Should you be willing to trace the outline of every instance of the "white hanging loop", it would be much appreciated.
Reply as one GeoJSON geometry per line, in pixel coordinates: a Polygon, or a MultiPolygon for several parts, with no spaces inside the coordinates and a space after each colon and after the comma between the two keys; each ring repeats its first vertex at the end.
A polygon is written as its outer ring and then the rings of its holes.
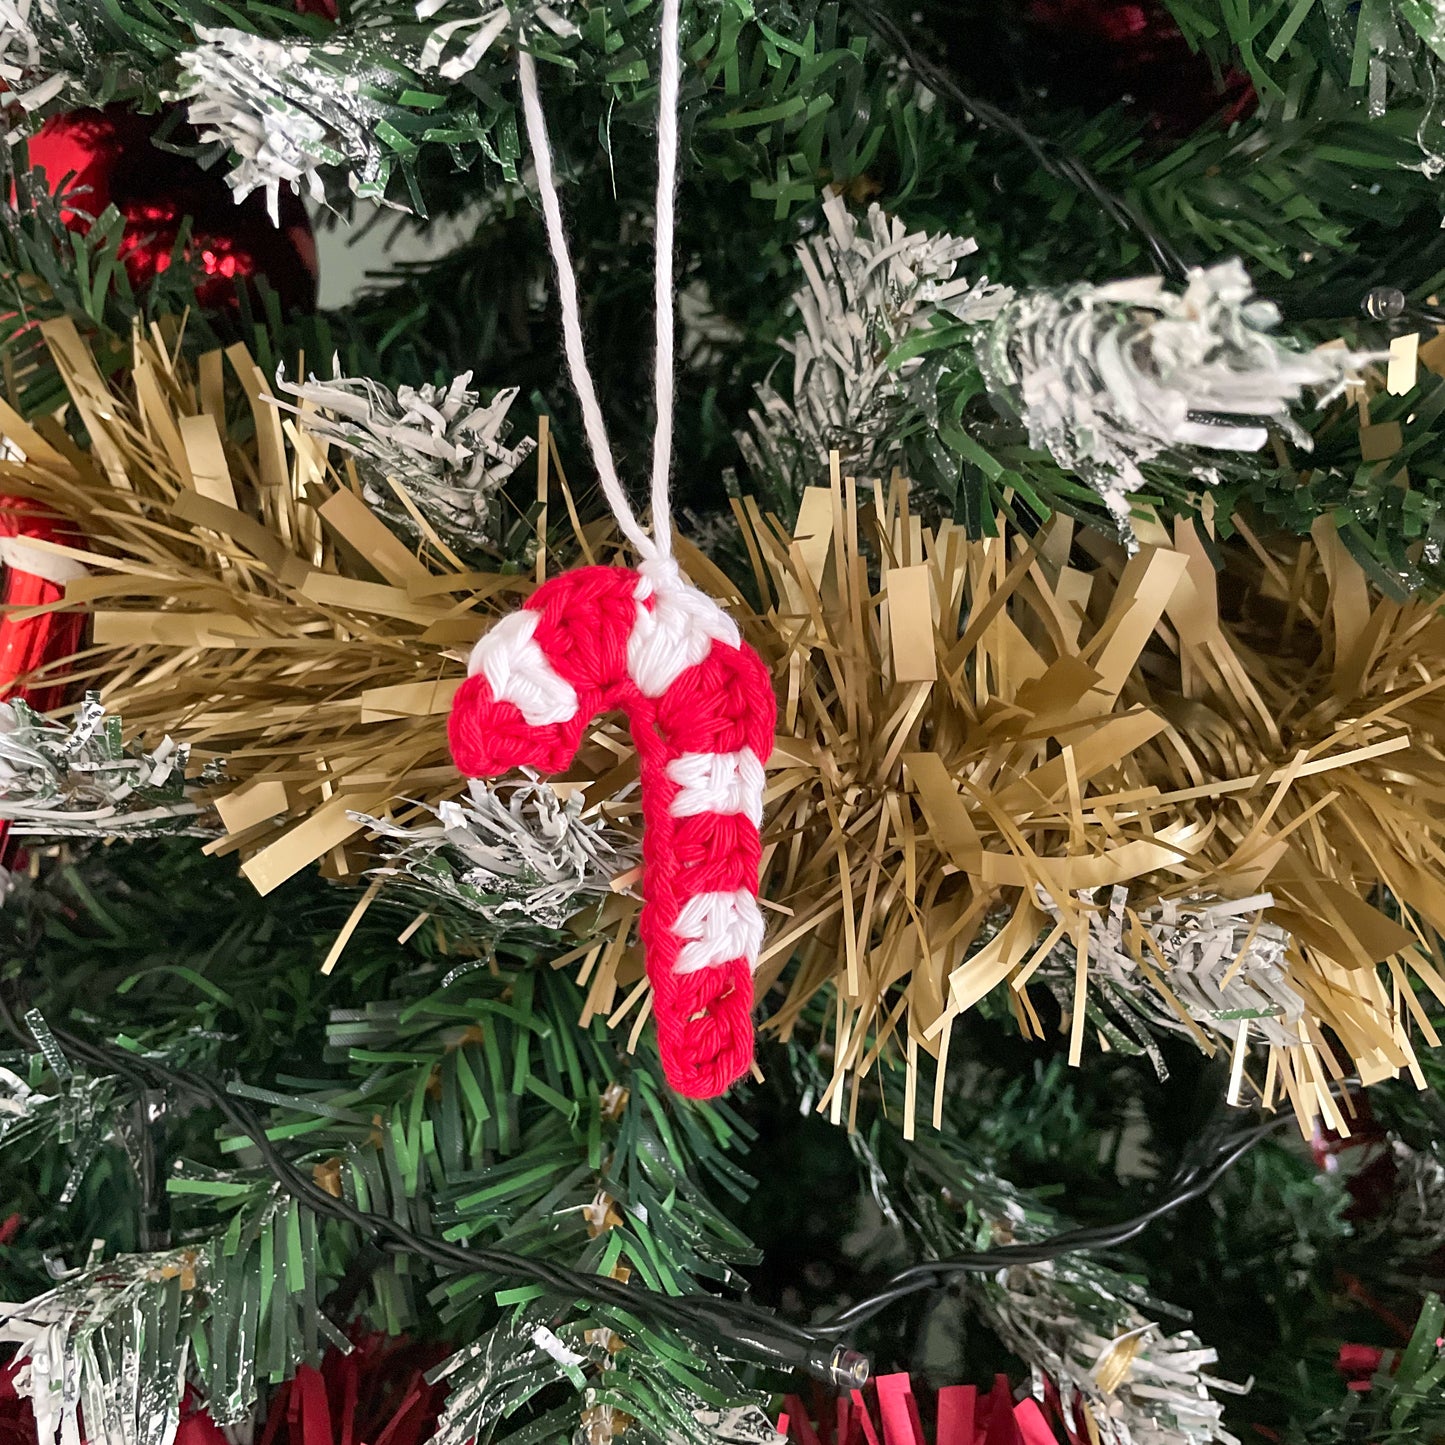
{"type": "Polygon", "coordinates": [[[658,172],[655,220],[655,393],[656,425],[653,448],[651,492],[653,535],[649,536],[632,509],[618,477],[595,387],[586,361],[575,275],[567,244],[534,61],[529,52],[518,50],[518,65],[526,131],[533,155],[549,247],[557,274],[565,356],[582,411],[584,427],[602,488],[622,531],[645,561],[671,558],[670,476],[675,388],[674,331],[674,260],[680,64],[678,50],[679,0],[662,0],[658,172]]]}

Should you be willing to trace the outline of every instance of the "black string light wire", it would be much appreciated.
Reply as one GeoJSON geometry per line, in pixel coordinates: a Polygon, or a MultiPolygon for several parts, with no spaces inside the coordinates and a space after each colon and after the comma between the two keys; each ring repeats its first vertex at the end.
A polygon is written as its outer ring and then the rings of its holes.
{"type": "Polygon", "coordinates": [[[644,1316],[715,1343],[729,1353],[787,1370],[801,1370],[840,1389],[857,1389],[869,1379],[870,1361],[844,1342],[857,1328],[910,1295],[945,1288],[953,1277],[1044,1263],[1071,1253],[1111,1249],[1133,1238],[1158,1219],[1207,1193],[1254,1146],[1294,1120],[1287,1114],[1244,1127],[1218,1127],[1203,1139],[1194,1160],[1181,1166],[1151,1208],[1116,1224],[1071,1230],[1036,1242],[1004,1245],[909,1266],[895,1274],[875,1292],[809,1326],[795,1325],[751,1304],[704,1293],[675,1296],[494,1248],[465,1246],[414,1232],[390,1216],[360,1209],[324,1189],[277,1150],[256,1114],[218,1083],[199,1074],[80,1037],[27,1013],[21,1023],[10,1000],[0,991],[0,1025],[23,1045],[41,1047],[47,1032],[70,1058],[139,1083],[151,1081],[204,1099],[253,1144],[264,1168],[286,1192],[317,1213],[351,1225],[381,1250],[411,1254],[445,1270],[488,1273],[536,1284],[562,1300],[582,1300],[644,1316]]]}
{"type": "Polygon", "coordinates": [[[852,0],[850,10],[903,60],[929,91],[971,117],[976,124],[1007,135],[1023,145],[1044,172],[1070,185],[1091,200],[1121,229],[1134,232],[1147,246],[1160,272],[1175,281],[1184,280],[1190,268],[1184,259],[1148,221],[1137,205],[1110,190],[1081,159],[1028,129],[1020,120],[989,102],[965,93],[950,74],[927,55],[895,19],[867,0],[852,0]]]}

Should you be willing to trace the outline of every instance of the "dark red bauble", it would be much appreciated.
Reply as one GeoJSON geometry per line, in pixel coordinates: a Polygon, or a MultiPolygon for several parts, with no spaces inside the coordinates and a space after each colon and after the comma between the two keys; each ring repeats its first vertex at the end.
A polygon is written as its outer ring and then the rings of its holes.
{"type": "Polygon", "coordinates": [[[1034,22],[1061,26],[1091,34],[1112,43],[1131,47],[1141,59],[1152,51],[1157,56],[1161,46],[1170,47],[1181,38],[1177,27],[1162,6],[1149,0],[1086,0],[1030,0],[1029,15],[1034,22]]]}
{"type": "Polygon", "coordinates": [[[1127,98],[1146,110],[1160,132],[1184,135],[1215,116],[1226,123],[1245,117],[1254,108],[1256,96],[1248,76],[1234,68],[1217,80],[1205,58],[1194,54],[1162,0],[1029,0],[1024,12],[1035,37],[1051,44],[1059,61],[1055,90],[1081,104],[1093,106],[1127,98]]]}
{"type": "MultiPolygon", "coordinates": [[[[225,181],[223,165],[206,170],[188,156],[158,147],[151,139],[167,116],[139,114],[120,105],[77,111],[51,117],[28,143],[31,170],[43,169],[47,188],[56,193],[65,181],[63,216],[68,227],[82,231],[112,203],[126,220],[122,257],[133,286],[142,286],[168,267],[184,219],[191,218],[188,254],[206,274],[196,293],[201,306],[218,309],[234,304],[238,286],[263,276],[288,310],[308,310],[315,306],[317,278],[316,251],[313,234],[300,199],[283,191],[278,228],[267,215],[264,195],[255,192],[238,205],[225,181]]],[[[181,125],[170,135],[170,143],[193,143],[194,132],[181,125]]]]}

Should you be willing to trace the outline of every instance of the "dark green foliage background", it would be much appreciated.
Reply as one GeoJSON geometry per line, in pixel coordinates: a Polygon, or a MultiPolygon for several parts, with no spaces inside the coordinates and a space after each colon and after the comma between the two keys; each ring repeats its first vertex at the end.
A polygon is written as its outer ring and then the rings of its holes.
{"type": "MultiPolygon", "coordinates": [[[[492,992],[487,968],[449,984],[430,928],[401,949],[393,941],[401,919],[382,905],[369,912],[332,979],[315,968],[351,904],[352,894],[309,876],[260,901],[225,862],[201,858],[187,839],[93,851],[48,873],[44,889],[23,888],[0,915],[7,979],[53,1021],[298,1098],[339,1098],[349,1067],[323,1043],[327,1010],[401,1004],[404,1017],[438,1006],[461,1021],[492,992]]],[[[1229,1409],[1236,1429],[1262,1423],[1304,1440],[1344,1399],[1332,1360],[1341,1341],[1402,1346],[1386,1319],[1413,1319],[1423,1289],[1439,1285],[1439,1262],[1399,1253],[1379,1224],[1351,1225],[1345,1174],[1324,1174],[1296,1139],[1257,1148],[1210,1196],[1153,1227],[1117,1262],[1147,1281],[1152,1294],[1192,1313],[1196,1330],[1221,1352],[1221,1373],[1258,1383],[1229,1409]]],[[[659,1141],[722,1214],[711,1228],[736,1255],[756,1299],[801,1322],[863,1295],[922,1252],[922,1239],[885,1223],[874,1190],[910,1217],[911,1160],[932,1157],[931,1130],[905,1146],[896,1130],[899,1079],[888,1074],[886,1106],[874,1084],[865,1090],[858,1131],[883,1170],[870,1181],[847,1133],[799,1110],[813,1072],[805,1030],[793,1050],[764,1046],[765,1084],[742,1090],[734,1104],[748,1125],[709,1166],[680,1115],[659,1141]]],[[[1093,1055],[1081,1071],[1066,1069],[1061,1049],[1025,1043],[1003,1022],[974,1014],[963,1021],[943,1140],[1069,1220],[1101,1224],[1133,1213],[1219,1106],[1224,1072],[1185,1044],[1165,1041],[1171,1079],[1161,1083],[1145,1061],[1093,1055]]],[[[46,1287],[45,1253],[72,1258],[77,1242],[103,1238],[107,1255],[194,1238],[238,1201],[159,1191],[147,1201],[119,1144],[95,1150],[70,1207],[54,1203],[77,1158],[74,1146],[36,1135],[7,1149],[7,1204],[25,1223],[0,1253],[0,1292],[19,1300],[46,1287]]],[[[336,1237],[324,1253],[320,1301],[353,1300],[381,1325],[466,1341],[499,1317],[473,1281],[436,1292],[409,1271],[387,1284],[388,1265],[336,1237]]],[[[857,1341],[880,1369],[912,1369],[936,1385],[1019,1368],[952,1294],[920,1296],[876,1321],[857,1341]]],[[[521,1106],[521,1133],[490,1146],[497,1179],[554,1178],[569,1130],[586,1130],[588,1084],[559,1114],[506,1079],[487,1097],[521,1106]]],[[[158,1178],[246,1178],[214,1112],[177,1100],[154,1130],[158,1178]]],[[[486,1237],[567,1260],[592,1256],[579,1216],[552,1212],[528,1223],[541,1184],[487,1211],[486,1237]]],[[[1378,1121],[1419,1147],[1436,1149],[1441,1136],[1440,1065],[1432,1064],[1430,1093],[1388,1084],[1371,1095],[1378,1121]]],[[[389,1057],[405,1098],[412,1067],[444,1066],[449,1051],[424,1031],[389,1057]]],[[[444,1223],[451,1190],[422,1174],[414,1207],[444,1223]]],[[[562,1029],[579,995],[564,987],[555,1004],[531,1003],[544,1030],[562,1029]]],[[[662,1258],[688,1272],[682,1232],[656,1235],[662,1258]]],[[[655,1070],[646,1053],[616,1075],[638,1095],[637,1070],[655,1070]]],[[[292,1139],[307,1161],[331,1152],[325,1138],[292,1139]]],[[[501,953],[504,978],[528,961],[501,953]]],[[[308,1117],[278,1102],[276,1121],[308,1117]]]]}
{"type": "MultiPolygon", "coordinates": [[[[1172,0],[1179,38],[1148,50],[1155,72],[998,0],[691,0],[684,8],[686,154],[680,206],[680,283],[699,289],[732,340],[710,347],[682,371],[676,476],[683,506],[721,507],[753,388],[781,359],[775,343],[795,325],[788,299],[802,282],[792,249],[816,228],[825,186],[878,203],[913,227],[977,238],[964,272],[1023,288],[1115,279],[1160,268],[1177,282],[1186,268],[1239,255],[1300,340],[1383,346],[1389,330],[1362,322],[1360,301],[1374,285],[1393,285],[1419,305],[1445,284],[1440,182],[1428,175],[1416,132],[1431,125],[1435,54],[1425,6],[1377,0],[1172,0]],[[1395,40],[1383,55],[1384,113],[1370,112],[1371,39],[1387,21],[1395,40]],[[1250,85],[1259,103],[1217,118],[1250,85]]],[[[176,81],[192,25],[234,26],[312,46],[318,84],[358,76],[374,121],[365,132],[392,197],[419,217],[372,222],[405,227],[486,203],[473,234],[438,262],[407,269],[333,314],[285,319],[258,298],[238,326],[266,365],[339,356],[344,371],[412,385],[472,370],[483,388],[518,385],[533,411],[554,415],[570,465],[585,490],[584,450],[563,376],[539,220],[520,188],[515,88],[506,36],[454,87],[418,67],[429,25],[477,12],[458,0],[423,24],[401,0],[349,0],[337,26],[278,6],[229,7],[186,0],[100,6],[57,0],[40,24],[47,54],[75,77],[64,104],[114,98],[151,107],[176,81]]],[[[626,476],[646,454],[650,433],[648,356],[636,323],[648,310],[655,95],[653,9],[641,0],[596,0],[574,38],[527,30],[540,56],[597,376],[626,476]]],[[[1412,487],[1403,505],[1390,468],[1363,466],[1349,415],[1304,419],[1328,433],[1315,457],[1219,457],[1223,502],[1263,514],[1264,524],[1306,529],[1319,513],[1337,512],[1350,545],[1392,590],[1440,585],[1438,379],[1424,372],[1418,392],[1400,399],[1412,487]]],[[[1020,522],[1054,505],[1110,526],[1093,493],[1027,446],[1022,430],[983,397],[966,336],[933,354],[930,386],[898,429],[913,480],[960,520],[986,528],[1012,488],[1020,522]]],[[[46,220],[23,208],[7,228],[0,277],[19,321],[8,345],[27,406],[55,403],[28,319],[62,309],[124,337],[135,309],[173,303],[184,267],[167,272],[167,299],[107,294],[116,236],[93,232],[86,254],[67,236],[55,261],[46,220]]],[[[1189,456],[1153,465],[1142,499],[1190,512],[1200,500],[1189,456]]],[[[787,516],[810,475],[748,478],[787,516]]],[[[190,337],[199,346],[236,334],[236,320],[194,318],[190,337]]],[[[340,213],[359,215],[341,173],[327,181],[340,213]]],[[[201,158],[223,168],[229,161],[214,145],[201,158]]]]}

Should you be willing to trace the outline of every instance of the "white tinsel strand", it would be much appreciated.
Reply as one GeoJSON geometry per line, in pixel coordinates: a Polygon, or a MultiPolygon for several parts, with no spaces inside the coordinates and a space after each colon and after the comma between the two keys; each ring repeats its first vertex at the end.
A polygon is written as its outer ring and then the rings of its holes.
{"type": "Polygon", "coordinates": [[[32,1132],[65,1142],[71,1171],[56,1197],[59,1204],[68,1205],[74,1200],[101,1144],[108,1140],[120,1142],[130,1154],[134,1142],[117,1107],[115,1078],[111,1076],[92,1077],[72,1071],[39,1014],[33,1011],[27,1019],[47,1048],[46,1059],[58,1061],[60,1067],[32,1085],[8,1068],[0,1067],[0,1147],[12,1146],[32,1132]]]}
{"type": "Polygon", "coordinates": [[[168,99],[188,101],[187,117],[205,142],[220,141],[238,158],[226,178],[238,202],[257,189],[265,191],[272,220],[279,223],[279,191],[283,185],[320,203],[326,197],[318,168],[329,165],[346,168],[353,192],[382,201],[390,167],[389,154],[375,133],[381,107],[368,96],[369,71],[379,87],[387,82],[385,72],[358,59],[345,46],[281,42],[236,29],[196,26],[197,45],[180,53],[181,77],[168,99]]]}
{"type": "Polygon", "coordinates": [[[770,381],[756,388],[762,409],[749,412],[753,430],[736,438],[750,468],[761,475],[788,476],[811,472],[836,448],[849,468],[872,473],[886,466],[895,433],[893,422],[919,358],[890,366],[889,353],[910,334],[928,329],[938,317],[983,323],[994,317],[1011,293],[1006,289],[954,276],[959,261],[977,249],[973,240],[911,232],[874,203],[861,223],[850,213],[843,197],[834,194],[824,204],[826,230],[797,248],[807,284],[792,297],[801,321],[800,334],[780,344],[793,358],[792,379],[786,395],[770,381]]]}
{"type": "Polygon", "coordinates": [[[358,813],[352,815],[393,843],[395,850],[379,874],[399,886],[412,887],[434,902],[445,901],[501,930],[527,926],[555,930],[590,903],[613,892],[613,879],[636,864],[635,849],[600,820],[583,817],[580,793],[563,800],[547,783],[532,781],[495,785],[471,779],[466,801],[440,803],[434,824],[404,826],[358,813]]]}
{"type": "Polygon", "coordinates": [[[1268,423],[1280,426],[1298,446],[1308,448],[1311,439],[1290,419],[1289,410],[1307,389],[1318,389],[1327,400],[1352,376],[1363,358],[1339,348],[1299,352],[1269,333],[1280,319],[1274,304],[1254,297],[1252,283],[1239,260],[1191,271],[1183,294],[1173,294],[1158,277],[1019,294],[1003,307],[976,348],[989,391],[1023,418],[1032,446],[1048,450],[1062,467],[1076,471],[1095,488],[1124,530],[1128,525],[1128,495],[1143,485],[1140,465],[1178,448],[1252,452],[1266,444],[1268,423]]]}
{"type": "MultiPolygon", "coordinates": [[[[190,750],[166,737],[152,751],[122,743],[119,718],[107,718],[95,695],[88,695],[70,728],[46,720],[21,701],[0,703],[0,817],[10,821],[15,835],[45,838],[76,837],[104,838],[203,832],[204,807],[190,797],[185,773],[190,750]]],[[[214,769],[208,769],[205,781],[215,781],[214,769]]]]}
{"type": "MultiPolygon", "coordinates": [[[[1274,903],[1269,893],[1238,900],[1210,899],[1167,900],[1134,914],[1155,948],[1134,935],[1134,926],[1126,914],[1127,889],[1116,885],[1105,908],[1094,907],[1094,892],[1079,895],[1089,911],[1088,965],[1091,985],[1152,1026],[1189,1034],[1188,1022],[1162,997],[1138,962],[1139,955],[1160,974],[1190,1019],[1233,1041],[1246,1026],[1252,1039],[1287,1047],[1299,1043],[1296,1025],[1304,1012],[1304,1001],[1288,979],[1289,935],[1276,925],[1262,921],[1260,915],[1274,903]],[[1159,957],[1167,960],[1168,969],[1159,969],[1159,957]]],[[[1075,963],[1073,946],[1061,944],[1043,966],[1042,978],[1071,989],[1075,963]]],[[[1039,902],[1056,920],[1061,916],[1053,901],[1041,893],[1039,902]]]]}
{"type": "MultiPolygon", "coordinates": [[[[422,49],[419,65],[422,70],[436,69],[445,80],[456,81],[473,71],[491,47],[499,42],[515,45],[530,33],[545,30],[558,38],[569,39],[579,34],[579,28],[562,10],[580,8],[572,5],[557,7],[534,0],[513,0],[509,3],[491,4],[483,0],[468,7],[473,13],[442,21],[429,35],[422,49]],[[445,59],[447,50],[458,42],[463,48],[445,59]]],[[[415,8],[418,19],[427,20],[446,10],[458,8],[447,0],[419,0],[415,8]]]]}
{"type": "Polygon", "coordinates": [[[505,445],[510,426],[507,416],[519,389],[504,389],[485,405],[470,388],[471,372],[460,375],[445,388],[403,386],[395,393],[367,378],[310,379],[296,385],[277,375],[277,387],[300,403],[292,409],[305,431],[355,455],[366,503],[400,533],[415,538],[418,529],[391,484],[397,482],[448,545],[472,549],[486,544],[495,495],[535,448],[536,440],[527,436],[511,447],[505,445]]]}
{"type": "Polygon", "coordinates": [[[205,1255],[193,1247],[159,1253],[122,1256],[72,1272],[48,1292],[23,1304],[0,1304],[0,1339],[20,1344],[15,1389],[34,1405],[37,1438],[44,1445],[83,1445],[83,1441],[105,1441],[120,1445],[170,1445],[176,1434],[190,1346],[184,1332],[160,1341],[162,1357],[141,1362],[148,1333],[162,1334],[160,1295],[177,1280],[195,1281],[205,1255]]]}
{"type": "Polygon", "coordinates": [[[43,75],[42,47],[31,21],[32,11],[43,8],[42,0],[0,0],[0,78],[4,83],[7,103],[29,110],[36,109],[60,94],[67,84],[67,77],[62,73],[43,75]]]}
{"type": "MultiPolygon", "coordinates": [[[[1217,1354],[1188,1329],[1169,1333],[1144,1311],[1145,1301],[1126,1278],[1083,1253],[1038,1264],[1005,1269],[970,1286],[981,1313],[1006,1346],[1032,1367],[1036,1395],[1043,1396],[1043,1378],[1053,1380],[1068,1414],[1077,1398],[1087,1403],[1104,1445],[1239,1445],[1224,1427],[1218,1393],[1237,1393],[1240,1388],[1204,1372],[1217,1361],[1217,1354]]],[[[1040,1232],[1018,1199],[1005,1199],[993,1230],[994,1242],[1027,1242],[1040,1232]]]]}

